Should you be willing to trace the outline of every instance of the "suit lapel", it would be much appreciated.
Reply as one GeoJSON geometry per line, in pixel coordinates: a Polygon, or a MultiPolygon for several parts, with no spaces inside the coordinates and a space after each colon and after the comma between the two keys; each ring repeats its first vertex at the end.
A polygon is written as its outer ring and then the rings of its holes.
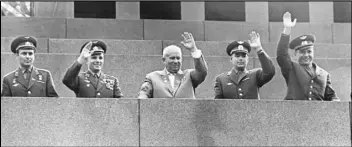
{"type": "Polygon", "coordinates": [[[29,78],[29,84],[28,89],[30,89],[32,85],[33,85],[36,80],[36,78],[39,73],[35,67],[33,67],[31,74],[31,76],[29,78]]]}
{"type": "Polygon", "coordinates": [[[98,92],[106,83],[104,82],[105,76],[106,75],[101,72],[101,74],[99,78],[97,89],[98,92]]]}
{"type": "Polygon", "coordinates": [[[96,79],[92,73],[88,71],[87,72],[86,74],[88,74],[88,80],[90,81],[90,85],[92,85],[96,90],[97,88],[97,83],[96,79]]]}
{"type": "Polygon", "coordinates": [[[247,76],[249,72],[247,70],[243,72],[241,72],[241,73],[238,77],[238,83],[240,83],[243,79],[243,81],[249,79],[249,77],[247,77],[247,76]]]}
{"type": "Polygon", "coordinates": [[[177,92],[180,86],[184,80],[183,81],[184,78],[184,74],[185,76],[184,72],[179,72],[179,73],[175,75],[175,79],[174,88],[175,86],[174,94],[177,92]]]}
{"type": "Polygon", "coordinates": [[[17,78],[16,76],[18,83],[19,83],[25,87],[26,88],[28,88],[28,84],[27,86],[25,79],[24,80],[24,76],[20,68],[19,67],[17,71],[18,74],[17,78]]]}
{"type": "Polygon", "coordinates": [[[172,89],[170,81],[168,76],[166,72],[166,70],[165,68],[163,72],[161,72],[161,79],[163,82],[165,86],[172,95],[173,93],[173,89],[172,89]]]}
{"type": "Polygon", "coordinates": [[[315,66],[315,76],[311,79],[313,79],[322,74],[322,69],[317,65],[313,63],[313,66],[315,66]]]}
{"type": "Polygon", "coordinates": [[[247,71],[249,70],[245,70],[245,71],[240,73],[240,75],[237,75],[234,70],[230,70],[232,71],[229,71],[227,75],[228,75],[231,81],[237,85],[241,82],[242,79],[245,80],[249,79],[247,76],[249,72],[247,71]]]}

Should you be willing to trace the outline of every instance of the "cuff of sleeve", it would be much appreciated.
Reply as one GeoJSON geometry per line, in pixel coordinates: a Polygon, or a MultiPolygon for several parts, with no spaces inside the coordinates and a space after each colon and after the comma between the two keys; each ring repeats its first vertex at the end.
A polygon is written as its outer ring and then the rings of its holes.
{"type": "Polygon", "coordinates": [[[193,58],[200,58],[202,54],[201,50],[197,50],[191,53],[191,54],[193,58]]]}
{"type": "Polygon", "coordinates": [[[257,54],[263,53],[265,51],[263,49],[259,49],[257,52],[257,54]]]}

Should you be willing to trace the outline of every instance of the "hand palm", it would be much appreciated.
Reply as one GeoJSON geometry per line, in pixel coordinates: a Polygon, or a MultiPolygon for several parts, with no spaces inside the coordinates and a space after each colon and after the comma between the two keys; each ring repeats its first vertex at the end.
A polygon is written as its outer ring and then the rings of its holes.
{"type": "Polygon", "coordinates": [[[296,19],[293,20],[295,21],[291,21],[291,14],[288,12],[286,12],[283,17],[283,22],[285,27],[294,27],[296,23],[296,19]]]}

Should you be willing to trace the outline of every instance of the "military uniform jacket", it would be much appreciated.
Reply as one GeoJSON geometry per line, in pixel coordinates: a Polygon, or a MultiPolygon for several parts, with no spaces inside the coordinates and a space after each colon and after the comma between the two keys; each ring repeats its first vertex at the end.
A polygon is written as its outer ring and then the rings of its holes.
{"type": "Polygon", "coordinates": [[[194,92],[196,87],[204,81],[206,77],[208,68],[204,59],[203,55],[199,58],[194,58],[195,69],[188,69],[181,71],[175,75],[174,90],[171,86],[171,83],[167,74],[166,69],[159,71],[155,71],[150,73],[146,75],[146,78],[143,84],[142,84],[140,92],[138,94],[138,98],[195,98],[195,94],[194,92]]]}
{"type": "Polygon", "coordinates": [[[250,70],[246,70],[237,76],[234,70],[232,70],[226,73],[221,74],[215,78],[215,84],[214,88],[215,94],[215,99],[260,99],[259,92],[259,88],[271,80],[275,74],[275,68],[269,56],[263,51],[257,54],[263,69],[258,68],[250,70]]]}
{"type": "Polygon", "coordinates": [[[23,73],[20,68],[4,76],[3,83],[3,89],[1,95],[3,97],[59,97],[55,89],[52,78],[51,73],[47,70],[33,67],[31,74],[29,78],[29,82],[27,82],[24,78],[23,73]]]}
{"type": "Polygon", "coordinates": [[[112,76],[107,75],[101,72],[99,79],[95,78],[93,74],[89,71],[79,73],[82,66],[82,64],[80,64],[76,60],[67,71],[63,79],[63,83],[70,89],[75,92],[76,96],[77,97],[96,98],[119,98],[123,97],[123,95],[119,86],[119,82],[118,79],[112,76]]]}
{"type": "Polygon", "coordinates": [[[313,62],[313,67],[315,67],[315,76],[311,76],[300,64],[292,61],[288,53],[288,46],[290,38],[290,35],[282,34],[279,41],[277,49],[277,61],[281,69],[282,74],[285,79],[287,87],[287,92],[285,100],[315,100],[326,101],[339,100],[336,94],[331,85],[330,74],[324,70],[314,63],[313,62]]]}

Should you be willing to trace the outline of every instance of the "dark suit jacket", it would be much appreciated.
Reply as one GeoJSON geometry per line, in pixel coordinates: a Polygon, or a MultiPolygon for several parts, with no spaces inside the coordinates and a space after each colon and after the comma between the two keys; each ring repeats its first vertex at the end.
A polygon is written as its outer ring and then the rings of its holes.
{"type": "Polygon", "coordinates": [[[165,69],[161,71],[155,71],[150,73],[146,75],[146,78],[143,84],[142,84],[140,92],[138,94],[138,98],[195,98],[194,92],[196,87],[204,81],[206,77],[208,68],[204,59],[203,55],[199,58],[194,58],[195,69],[187,69],[181,72],[175,76],[175,80],[174,84],[176,88],[172,89],[171,84],[165,69]]]}
{"type": "Polygon", "coordinates": [[[27,83],[24,78],[22,71],[21,71],[19,67],[18,69],[4,76],[3,83],[3,89],[1,95],[3,97],[59,97],[55,89],[52,78],[51,73],[47,70],[33,67],[28,84],[27,83]]]}
{"type": "Polygon", "coordinates": [[[67,71],[63,79],[63,83],[70,89],[75,92],[76,96],[77,97],[96,98],[119,98],[123,97],[123,95],[119,86],[119,82],[118,79],[112,76],[101,73],[101,74],[98,81],[97,82],[92,73],[88,71],[81,73],[80,72],[82,65],[77,62],[79,61],[75,61],[67,71]],[[97,85],[94,83],[98,82],[98,84],[97,85]]]}
{"type": "Polygon", "coordinates": [[[329,73],[318,66],[317,64],[313,63],[313,67],[315,67],[316,74],[312,77],[300,64],[292,61],[288,53],[288,46],[290,38],[290,35],[282,34],[278,43],[277,52],[277,61],[281,69],[282,74],[285,79],[287,87],[287,92],[285,100],[313,100],[328,101],[332,101],[339,100],[336,94],[331,85],[331,81],[329,73]]]}
{"type": "Polygon", "coordinates": [[[269,56],[263,51],[258,54],[260,62],[262,66],[262,69],[259,68],[250,70],[249,71],[245,70],[245,72],[238,76],[240,78],[236,79],[236,74],[234,70],[229,71],[228,73],[224,73],[219,75],[215,78],[215,84],[214,88],[215,94],[215,99],[260,99],[259,92],[259,88],[271,80],[275,74],[275,68],[269,56]]]}

